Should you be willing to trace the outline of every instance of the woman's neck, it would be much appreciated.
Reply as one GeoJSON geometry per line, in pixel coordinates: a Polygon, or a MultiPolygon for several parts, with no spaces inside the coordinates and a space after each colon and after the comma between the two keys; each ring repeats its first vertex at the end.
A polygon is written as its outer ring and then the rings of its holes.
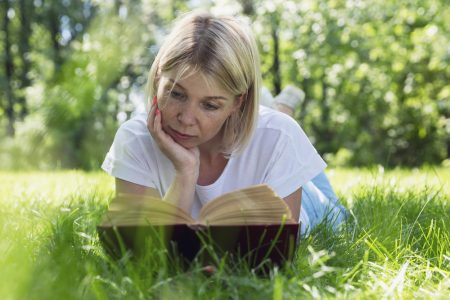
{"type": "Polygon", "coordinates": [[[202,162],[208,165],[215,165],[213,164],[217,161],[223,161],[223,159],[226,159],[224,155],[220,150],[219,148],[213,150],[209,149],[205,150],[206,149],[199,149],[200,151],[200,162],[202,162]]]}
{"type": "Polygon", "coordinates": [[[228,162],[228,160],[220,150],[219,148],[213,149],[208,149],[200,149],[200,162],[199,175],[197,183],[200,185],[208,185],[212,184],[220,177],[228,162]]]}
{"type": "Polygon", "coordinates": [[[224,157],[223,152],[223,144],[222,131],[219,133],[213,138],[207,142],[203,144],[198,146],[200,153],[200,160],[203,160],[208,162],[212,162],[223,157],[224,157]]]}

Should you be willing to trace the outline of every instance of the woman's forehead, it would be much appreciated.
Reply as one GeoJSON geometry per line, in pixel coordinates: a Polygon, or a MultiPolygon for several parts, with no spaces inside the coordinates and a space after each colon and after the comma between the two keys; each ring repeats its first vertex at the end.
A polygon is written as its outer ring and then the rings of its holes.
{"type": "Polygon", "coordinates": [[[228,92],[219,81],[211,75],[199,70],[187,72],[181,72],[175,69],[168,71],[162,73],[162,76],[165,80],[165,84],[176,86],[188,90],[194,87],[196,88],[201,87],[206,91],[209,90],[220,91],[225,93],[229,93],[228,92]]]}

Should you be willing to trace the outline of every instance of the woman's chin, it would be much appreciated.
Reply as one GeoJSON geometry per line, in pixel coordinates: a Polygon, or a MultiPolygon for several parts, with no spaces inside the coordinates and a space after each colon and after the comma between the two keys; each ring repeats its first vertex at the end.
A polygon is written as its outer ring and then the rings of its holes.
{"type": "Polygon", "coordinates": [[[193,141],[185,140],[181,140],[173,138],[175,142],[182,146],[183,147],[187,149],[193,148],[198,146],[198,144],[193,141]]]}

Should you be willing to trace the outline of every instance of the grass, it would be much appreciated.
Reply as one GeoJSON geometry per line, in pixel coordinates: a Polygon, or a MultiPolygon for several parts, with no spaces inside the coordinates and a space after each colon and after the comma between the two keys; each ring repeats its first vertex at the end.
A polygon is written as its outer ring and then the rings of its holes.
{"type": "Polygon", "coordinates": [[[241,298],[250,299],[344,298],[420,298],[445,299],[450,293],[450,169],[397,170],[387,171],[380,168],[371,170],[353,169],[338,169],[329,171],[330,178],[344,204],[350,208],[351,216],[340,233],[332,233],[325,224],[315,229],[311,235],[301,241],[295,261],[283,269],[273,268],[269,277],[260,277],[243,265],[222,264],[215,275],[209,276],[203,273],[200,265],[195,264],[185,272],[169,261],[161,249],[149,249],[149,255],[137,261],[126,256],[117,261],[111,260],[100,247],[95,227],[113,195],[113,179],[101,173],[86,173],[74,171],[43,173],[0,172],[0,299],[111,299],[118,298],[145,299],[149,298],[168,299],[231,299],[241,298]]]}

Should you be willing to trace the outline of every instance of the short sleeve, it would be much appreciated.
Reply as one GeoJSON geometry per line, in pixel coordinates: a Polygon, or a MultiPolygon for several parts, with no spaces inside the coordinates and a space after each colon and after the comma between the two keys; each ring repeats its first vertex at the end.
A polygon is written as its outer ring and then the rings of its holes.
{"type": "Polygon", "coordinates": [[[293,120],[283,124],[284,128],[280,136],[268,166],[266,177],[264,181],[268,184],[282,197],[286,197],[308,182],[325,169],[326,164],[317,152],[300,126],[293,120]]]}
{"type": "Polygon", "coordinates": [[[151,166],[149,166],[149,159],[151,143],[146,142],[145,140],[149,141],[141,127],[138,120],[129,120],[120,126],[116,134],[112,145],[101,167],[105,171],[112,176],[137,184],[149,187],[156,187],[154,178],[155,176],[151,170],[151,166]]]}

